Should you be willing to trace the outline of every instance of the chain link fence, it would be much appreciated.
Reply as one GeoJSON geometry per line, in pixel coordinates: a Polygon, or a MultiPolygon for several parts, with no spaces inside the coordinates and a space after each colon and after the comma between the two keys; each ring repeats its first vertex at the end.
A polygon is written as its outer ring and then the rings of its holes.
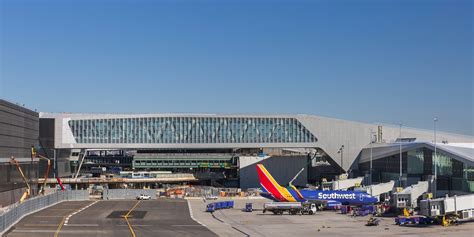
{"type": "Polygon", "coordinates": [[[157,199],[157,190],[153,189],[104,189],[103,192],[102,196],[103,200],[127,199],[135,199],[141,194],[143,194],[151,196],[151,199],[157,199]]]}
{"type": "Polygon", "coordinates": [[[28,199],[22,203],[14,204],[4,209],[3,212],[0,212],[0,236],[2,235],[15,224],[25,216],[51,206],[60,202],[67,201],[78,201],[89,200],[89,192],[86,190],[69,190],[67,191],[60,191],[47,195],[43,196],[39,196],[32,198],[28,199]]]}

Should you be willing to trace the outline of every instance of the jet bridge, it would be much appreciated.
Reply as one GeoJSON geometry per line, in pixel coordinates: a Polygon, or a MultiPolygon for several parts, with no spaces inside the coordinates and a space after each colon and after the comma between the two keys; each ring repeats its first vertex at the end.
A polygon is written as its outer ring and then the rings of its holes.
{"type": "Polygon", "coordinates": [[[393,201],[397,209],[398,208],[415,208],[418,206],[417,203],[418,198],[429,191],[429,182],[427,181],[421,181],[417,183],[417,184],[409,186],[401,191],[394,194],[393,201]]]}
{"type": "Polygon", "coordinates": [[[447,215],[450,216],[455,216],[456,219],[460,219],[465,220],[474,219],[474,194],[469,194],[471,195],[466,195],[449,197],[434,199],[421,200],[420,205],[420,214],[430,217],[439,217],[447,215]]]}
{"type": "Polygon", "coordinates": [[[346,190],[353,187],[359,187],[362,182],[364,178],[365,177],[356,177],[358,178],[345,179],[339,180],[323,183],[323,189],[326,190],[346,190]]]}
{"type": "Polygon", "coordinates": [[[372,185],[362,187],[354,189],[357,191],[362,191],[366,192],[372,196],[375,197],[380,201],[380,195],[384,194],[388,194],[388,193],[393,191],[394,189],[395,184],[394,180],[389,182],[372,185]]]}

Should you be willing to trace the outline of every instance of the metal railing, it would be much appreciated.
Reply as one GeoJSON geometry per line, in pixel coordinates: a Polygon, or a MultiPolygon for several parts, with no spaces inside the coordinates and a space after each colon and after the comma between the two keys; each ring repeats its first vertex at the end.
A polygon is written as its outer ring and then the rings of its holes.
{"type": "Polygon", "coordinates": [[[87,190],[69,190],[65,191],[59,191],[48,195],[31,198],[21,203],[14,204],[7,207],[0,215],[0,236],[10,229],[10,228],[24,217],[28,215],[46,208],[58,203],[65,201],[78,201],[89,200],[89,194],[87,190]]]}
{"type": "Polygon", "coordinates": [[[134,158],[200,158],[198,159],[205,158],[224,158],[229,159],[235,156],[234,154],[230,153],[138,153],[136,154],[135,154],[134,158]]]}

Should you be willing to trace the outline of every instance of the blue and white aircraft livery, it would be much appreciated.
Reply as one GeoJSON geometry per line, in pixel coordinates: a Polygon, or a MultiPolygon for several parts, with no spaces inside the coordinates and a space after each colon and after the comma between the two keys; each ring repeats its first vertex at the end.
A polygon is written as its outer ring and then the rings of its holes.
{"type": "Polygon", "coordinates": [[[291,185],[287,188],[280,186],[262,164],[257,164],[257,170],[261,186],[263,191],[260,195],[275,201],[288,202],[301,202],[310,201],[325,202],[328,206],[339,205],[368,205],[376,203],[377,199],[365,192],[351,191],[340,191],[332,190],[328,191],[314,190],[298,190],[295,186],[291,185]]]}

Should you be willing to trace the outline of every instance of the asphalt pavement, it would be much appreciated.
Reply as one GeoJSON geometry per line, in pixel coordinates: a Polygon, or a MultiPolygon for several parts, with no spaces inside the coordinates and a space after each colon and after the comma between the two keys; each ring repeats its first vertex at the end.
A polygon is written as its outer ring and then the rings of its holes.
{"type": "Polygon", "coordinates": [[[51,207],[28,216],[24,218],[7,233],[7,237],[20,237],[67,236],[83,236],[118,237],[133,236],[133,232],[137,237],[144,236],[218,236],[205,227],[193,220],[190,216],[188,206],[186,200],[173,199],[159,199],[157,200],[149,200],[137,201],[133,200],[93,201],[86,201],[64,202],[51,207]],[[128,221],[124,218],[128,213],[128,221]]]}

